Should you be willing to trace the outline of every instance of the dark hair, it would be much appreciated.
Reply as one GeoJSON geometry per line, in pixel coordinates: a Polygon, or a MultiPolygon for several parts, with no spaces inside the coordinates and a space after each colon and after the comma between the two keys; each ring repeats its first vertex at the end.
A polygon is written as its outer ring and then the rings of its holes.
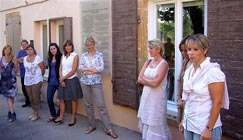
{"type": "Polygon", "coordinates": [[[57,50],[57,54],[55,56],[56,61],[60,61],[62,54],[57,44],[55,43],[50,43],[48,53],[48,62],[49,64],[52,60],[53,54],[51,53],[50,48],[51,46],[55,46],[55,47],[57,50]]]}
{"type": "Polygon", "coordinates": [[[27,51],[28,48],[32,48],[35,52],[35,49],[33,45],[29,44],[28,45],[26,48],[27,51]]]}
{"type": "Polygon", "coordinates": [[[63,49],[65,57],[67,55],[67,51],[65,49],[66,46],[72,46],[72,53],[74,51],[74,47],[72,41],[70,40],[65,40],[63,44],[63,49]]]}
{"type": "Polygon", "coordinates": [[[20,44],[22,44],[24,42],[28,44],[29,44],[27,40],[25,39],[23,39],[20,44]]]}
{"type": "Polygon", "coordinates": [[[181,47],[182,45],[186,45],[186,40],[191,36],[187,35],[189,36],[185,36],[181,41],[179,45],[179,49],[181,52],[181,47]]]}

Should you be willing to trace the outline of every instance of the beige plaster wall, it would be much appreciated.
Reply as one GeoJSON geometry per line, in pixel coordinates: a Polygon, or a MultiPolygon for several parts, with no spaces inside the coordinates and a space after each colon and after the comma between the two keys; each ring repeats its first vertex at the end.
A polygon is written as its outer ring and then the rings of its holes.
{"type": "MultiPolygon", "coordinates": [[[[20,13],[22,23],[21,24],[21,32],[22,38],[29,40],[35,40],[35,46],[39,55],[43,55],[42,50],[39,44],[39,34],[34,30],[38,24],[34,24],[35,21],[39,21],[46,20],[53,18],[64,17],[64,16],[73,18],[73,42],[77,53],[81,54],[81,31],[80,2],[83,0],[72,0],[68,1],[62,0],[35,0],[40,3],[33,3],[29,5],[20,2],[13,4],[13,1],[0,0],[0,4],[4,4],[4,6],[1,5],[0,10],[0,26],[5,27],[5,15],[9,13],[18,12],[20,13]]],[[[112,123],[130,129],[138,131],[137,126],[138,121],[136,116],[138,111],[117,105],[112,104],[112,89],[111,76],[103,76],[103,88],[107,107],[112,123]]],[[[2,49],[2,45],[6,43],[6,37],[4,28],[0,28],[0,49],[2,49]]],[[[79,102],[78,113],[85,115],[85,112],[82,98],[79,102]]],[[[42,99],[46,101],[46,92],[47,84],[45,80],[42,89],[42,99]]],[[[20,79],[18,78],[19,92],[21,93],[20,79]]],[[[96,109],[96,114],[97,118],[99,118],[97,110],[96,109]]]]}

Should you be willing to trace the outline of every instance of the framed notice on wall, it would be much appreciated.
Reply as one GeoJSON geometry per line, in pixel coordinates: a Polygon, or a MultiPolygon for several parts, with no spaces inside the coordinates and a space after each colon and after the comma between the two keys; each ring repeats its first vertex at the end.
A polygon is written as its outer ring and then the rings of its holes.
{"type": "Polygon", "coordinates": [[[96,49],[104,54],[105,64],[105,69],[102,74],[109,75],[111,75],[111,25],[111,21],[110,0],[90,0],[86,1],[82,1],[81,4],[81,28],[82,46],[83,50],[81,51],[83,52],[87,51],[85,46],[84,45],[84,41],[85,37],[89,36],[93,36],[96,41],[95,49],[96,47],[96,49]]]}

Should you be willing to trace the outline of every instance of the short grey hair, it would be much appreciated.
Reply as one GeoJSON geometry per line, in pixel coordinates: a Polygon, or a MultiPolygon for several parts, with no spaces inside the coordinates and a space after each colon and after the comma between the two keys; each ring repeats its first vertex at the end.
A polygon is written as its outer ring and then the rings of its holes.
{"type": "Polygon", "coordinates": [[[95,39],[91,36],[89,36],[84,39],[84,43],[85,45],[89,43],[91,43],[95,44],[95,39]]]}
{"type": "Polygon", "coordinates": [[[157,39],[155,39],[148,41],[148,47],[153,48],[159,49],[160,51],[160,55],[163,56],[164,54],[164,47],[161,41],[162,40],[155,38],[157,39]]]}

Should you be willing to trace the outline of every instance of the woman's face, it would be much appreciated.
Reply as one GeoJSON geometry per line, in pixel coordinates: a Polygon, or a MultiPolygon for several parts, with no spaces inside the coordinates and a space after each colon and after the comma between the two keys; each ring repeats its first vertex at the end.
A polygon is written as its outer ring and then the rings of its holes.
{"type": "Polygon", "coordinates": [[[187,52],[187,50],[185,44],[182,44],[180,47],[180,49],[183,59],[189,59],[187,52]]]}
{"type": "Polygon", "coordinates": [[[57,53],[57,48],[54,46],[50,46],[50,50],[51,54],[55,56],[57,53]]]}
{"type": "Polygon", "coordinates": [[[65,45],[65,49],[68,54],[72,52],[73,51],[73,47],[71,45],[67,45],[66,47],[65,45]]]}
{"type": "Polygon", "coordinates": [[[199,48],[197,43],[195,42],[190,41],[188,45],[188,55],[190,60],[194,63],[202,64],[200,63],[203,62],[205,58],[205,55],[207,51],[207,49],[203,50],[199,48]]]}
{"type": "Polygon", "coordinates": [[[33,55],[34,53],[34,49],[32,47],[28,47],[26,50],[27,54],[29,55],[33,55]]]}
{"type": "Polygon", "coordinates": [[[8,46],[4,51],[4,55],[10,55],[11,54],[11,50],[8,46]]]}
{"type": "Polygon", "coordinates": [[[89,50],[87,51],[92,51],[94,48],[94,43],[89,42],[85,44],[86,48],[89,50]]]}
{"type": "Polygon", "coordinates": [[[152,47],[148,47],[148,51],[151,57],[153,57],[160,53],[160,50],[156,48],[152,47]]]}

